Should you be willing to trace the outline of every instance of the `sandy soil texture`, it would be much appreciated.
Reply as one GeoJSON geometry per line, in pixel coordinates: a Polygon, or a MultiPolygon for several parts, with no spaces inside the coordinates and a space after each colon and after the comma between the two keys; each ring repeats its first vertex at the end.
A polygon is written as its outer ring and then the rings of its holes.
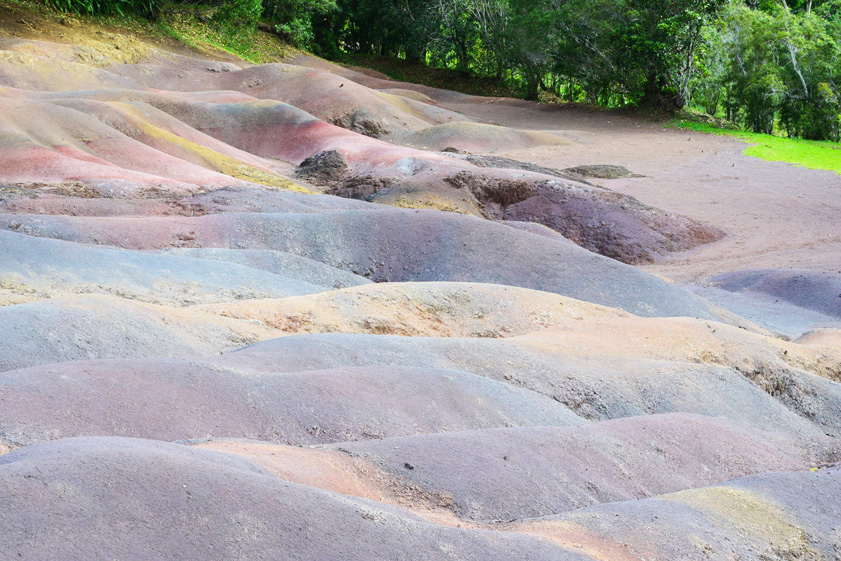
{"type": "Polygon", "coordinates": [[[8,38],[0,39],[0,558],[28,561],[268,560],[690,561],[825,561],[838,558],[841,484],[841,183],[839,176],[746,158],[733,140],[680,131],[627,114],[471,96],[404,83],[306,56],[262,66],[195,53],[113,30],[82,27],[76,20],[34,22],[53,34],[39,34],[12,20],[8,38]]]}

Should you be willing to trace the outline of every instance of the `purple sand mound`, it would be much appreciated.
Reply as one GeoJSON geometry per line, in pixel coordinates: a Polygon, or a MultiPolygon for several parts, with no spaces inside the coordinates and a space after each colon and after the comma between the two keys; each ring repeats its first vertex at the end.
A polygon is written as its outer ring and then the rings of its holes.
{"type": "Polygon", "coordinates": [[[795,338],[808,330],[825,327],[832,328],[841,327],[841,271],[823,271],[788,269],[768,269],[766,270],[734,271],[713,277],[699,287],[691,287],[692,291],[770,330],[795,338]]]}
{"type": "Polygon", "coordinates": [[[212,248],[183,248],[168,250],[164,254],[234,263],[280,275],[327,288],[342,288],[367,284],[373,282],[364,277],[329,266],[320,262],[298,256],[291,253],[267,250],[239,250],[212,248]]]}
{"type": "MultiPolygon", "coordinates": [[[[307,162],[326,151],[348,160],[340,175],[327,181],[315,181],[318,174],[306,176],[315,183],[328,186],[331,194],[402,206],[456,210],[496,220],[534,221],[554,229],[585,248],[628,263],[651,262],[670,252],[685,250],[720,239],[723,234],[696,221],[642,204],[629,196],[574,181],[530,171],[476,166],[460,159],[381,142],[332,125],[292,105],[239,93],[227,102],[217,95],[159,90],[160,83],[156,92],[124,90],[67,92],[55,94],[10,90],[3,92],[6,105],[0,109],[0,136],[9,139],[0,147],[1,179],[19,185],[74,184],[102,197],[137,198],[184,196],[211,188],[247,187],[256,183],[293,189],[290,163],[307,162]],[[34,121],[23,116],[37,112],[41,118],[34,121]]],[[[54,197],[36,202],[21,200],[4,206],[11,211],[100,215],[137,210],[164,213],[184,213],[190,201],[170,200],[170,206],[120,202],[110,205],[100,200],[87,205],[54,197]]],[[[342,80],[334,75],[279,65],[241,70],[247,74],[268,72],[276,82],[269,90],[282,93],[289,78],[299,87],[302,80],[342,80]]],[[[329,119],[323,111],[315,111],[321,118],[354,129],[358,123],[369,136],[381,136],[368,129],[386,130],[379,119],[368,118],[369,110],[359,107],[329,119]]],[[[221,79],[204,77],[199,88],[234,86],[240,72],[232,72],[221,79]]],[[[365,95],[379,100],[382,107],[393,107],[385,95],[354,84],[365,95]]],[[[434,111],[433,106],[403,99],[398,104],[434,111]]],[[[214,204],[195,204],[196,209],[214,211],[214,204]]],[[[271,93],[258,87],[249,94],[264,95],[271,93]]],[[[444,125],[459,131],[467,123],[444,125]]],[[[492,126],[502,134],[511,130],[492,126]]]]}
{"type": "Polygon", "coordinates": [[[26,448],[0,457],[0,551],[6,559],[82,561],[116,559],[131,561],[201,559],[243,559],[256,560],[295,559],[315,561],[383,559],[473,560],[478,561],[553,561],[585,559],[538,539],[511,533],[453,529],[436,526],[395,508],[282,481],[246,461],[229,455],[151,441],[115,438],[79,438],[26,448]]]}
{"type": "Polygon", "coordinates": [[[601,503],[631,500],[707,485],[755,473],[809,468],[809,455],[792,440],[775,438],[767,433],[742,427],[732,422],[697,415],[667,414],[622,419],[569,428],[551,427],[495,429],[385,439],[377,441],[341,444],[332,447],[372,461],[424,490],[452,497],[455,510],[460,517],[472,520],[508,521],[545,516],[601,503]]]}
{"type": "Polygon", "coordinates": [[[0,215],[0,229],[13,229],[36,236],[138,249],[161,249],[172,247],[213,247],[286,251],[361,275],[375,281],[460,281],[499,284],[542,290],[625,310],[643,316],[684,316],[714,319],[721,317],[707,302],[671,284],[639,270],[569,244],[477,218],[438,212],[382,208],[369,210],[311,214],[229,214],[198,217],[102,218],[17,215],[0,215]]]}
{"type": "Polygon", "coordinates": [[[410,338],[394,336],[339,334],[290,336],[263,342],[214,358],[212,362],[223,366],[269,372],[288,372],[352,366],[393,365],[464,370],[503,382],[519,385],[553,398],[588,420],[603,420],[657,413],[686,412],[726,418],[758,429],[805,435],[841,435],[841,384],[798,369],[772,366],[756,372],[753,380],[738,370],[717,365],[653,360],[586,360],[559,349],[536,349],[513,339],[410,338]]]}
{"type": "Polygon", "coordinates": [[[765,295],[836,318],[841,320],[841,271],[827,272],[818,271],[769,269],[765,270],[735,272],[717,276],[710,280],[713,286],[732,292],[759,294],[765,295]]]}
{"type": "Polygon", "coordinates": [[[282,374],[266,374],[199,366],[190,362],[169,360],[107,360],[65,363],[0,373],[0,436],[9,441],[26,445],[50,439],[91,434],[174,440],[202,438],[245,438],[299,445],[506,426],[575,425],[586,423],[558,402],[534,392],[466,373],[450,370],[377,366],[282,374]]]}

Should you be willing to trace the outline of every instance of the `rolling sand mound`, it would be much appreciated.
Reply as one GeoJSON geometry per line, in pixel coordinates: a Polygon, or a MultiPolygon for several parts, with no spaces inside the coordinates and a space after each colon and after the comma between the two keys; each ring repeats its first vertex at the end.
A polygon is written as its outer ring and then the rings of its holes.
{"type": "Polygon", "coordinates": [[[29,448],[0,457],[0,498],[5,506],[0,513],[0,526],[8,530],[0,534],[0,549],[20,559],[31,560],[53,556],[72,561],[108,556],[129,560],[203,558],[282,558],[290,551],[299,551],[299,559],[372,558],[406,559],[406,550],[430,560],[459,558],[471,560],[562,560],[584,559],[543,541],[518,534],[451,529],[435,526],[398,509],[282,481],[246,461],[232,456],[170,444],[128,439],[87,438],[75,439],[29,448]],[[77,532],[80,527],[88,529],[84,536],[77,532]]]}
{"type": "Polygon", "coordinates": [[[747,159],[736,141],[665,127],[625,114],[462,94],[397,82],[309,57],[259,67],[191,52],[69,15],[53,19],[26,2],[6,3],[0,32],[0,557],[33,561],[210,559],[636,561],[707,560],[820,561],[838,558],[839,470],[828,466],[841,458],[841,366],[839,277],[826,263],[837,263],[837,176],[747,159]],[[721,308],[665,278],[704,284],[691,287],[732,311],[721,308]]]}
{"type": "Polygon", "coordinates": [[[47,363],[101,358],[142,357],[173,357],[184,358],[199,355],[215,354],[271,337],[271,331],[256,325],[216,316],[204,317],[200,314],[134,302],[106,295],[84,295],[25,303],[13,306],[0,307],[0,337],[5,341],[0,356],[0,370],[9,370],[47,363]]]}
{"type": "Polygon", "coordinates": [[[267,250],[238,250],[214,248],[181,248],[166,250],[164,254],[186,257],[233,263],[269,272],[275,274],[309,283],[315,283],[319,286],[331,288],[343,288],[371,284],[369,279],[355,274],[286,252],[267,250]]]}
{"type": "MultiPolygon", "coordinates": [[[[467,161],[378,141],[368,137],[404,138],[410,145],[441,149],[449,147],[483,151],[570,143],[557,134],[473,123],[473,119],[428,103],[373,89],[327,71],[277,63],[245,68],[177,55],[166,56],[156,48],[143,49],[122,38],[114,38],[116,48],[100,44],[92,55],[63,45],[19,42],[3,51],[13,71],[0,74],[2,135],[0,179],[20,186],[81,184],[95,197],[156,198],[162,191],[183,196],[213,188],[240,187],[256,184],[285,189],[307,190],[292,179],[291,163],[296,164],[325,151],[338,150],[349,165],[344,176],[316,186],[338,195],[409,208],[432,208],[476,215],[491,219],[537,222],[549,226],[586,248],[629,263],[651,262],[670,252],[685,250],[720,239],[723,233],[695,221],[642,204],[632,198],[572,181],[532,172],[473,166],[467,161]],[[85,85],[49,78],[58,73],[86,75],[85,85]],[[20,81],[17,75],[39,74],[36,81],[20,81]],[[131,56],[122,53],[124,43],[134,49],[131,56]],[[331,92],[314,97],[313,91],[331,92]],[[25,116],[38,113],[36,121],[25,116]]],[[[84,214],[83,205],[52,200],[34,204],[17,201],[7,211],[84,214]]],[[[87,213],[105,215],[107,206],[100,203],[87,213]]],[[[146,203],[122,206],[152,212],[146,203]]]]}
{"type": "Polygon", "coordinates": [[[160,249],[173,246],[260,249],[287,251],[379,281],[463,281],[511,285],[546,291],[625,310],[643,316],[683,315],[713,319],[721,316],[704,301],[666,282],[629,267],[562,242],[482,220],[429,211],[404,211],[383,209],[319,214],[228,214],[191,218],[103,218],[7,215],[0,216],[0,229],[11,229],[37,236],[123,247],[129,249],[160,249]]]}
{"type": "Polygon", "coordinates": [[[798,269],[766,269],[729,272],[704,281],[702,285],[691,290],[696,293],[712,300],[779,333],[795,337],[807,331],[826,327],[831,328],[841,326],[841,273],[798,269]]]}
{"type": "Polygon", "coordinates": [[[731,292],[746,293],[758,297],[765,296],[780,300],[830,316],[841,320],[841,271],[835,273],[800,270],[765,270],[763,271],[741,271],[718,276],[709,281],[716,287],[731,292]]]}
{"type": "Polygon", "coordinates": [[[696,560],[737,558],[782,561],[789,559],[831,559],[836,555],[837,543],[831,526],[841,514],[837,497],[841,483],[841,470],[837,468],[814,472],[789,472],[762,474],[743,478],[721,485],[669,494],[657,498],[595,506],[565,515],[513,525],[511,529],[547,538],[598,559],[635,560],[641,555],[651,558],[696,560]]]}
{"type": "Polygon", "coordinates": [[[90,101],[68,104],[5,98],[2,106],[3,126],[0,132],[5,140],[2,152],[3,160],[14,164],[4,167],[3,179],[15,183],[83,181],[101,194],[112,197],[137,196],[147,191],[164,188],[175,194],[194,192],[201,186],[214,187],[241,185],[243,181],[255,181],[281,187],[295,187],[294,183],[265,168],[259,168],[186,140],[159,127],[148,128],[146,133],[136,125],[147,123],[134,115],[131,106],[116,107],[90,101]],[[165,145],[182,144],[182,149],[174,152],[182,157],[186,151],[193,155],[189,159],[201,160],[202,165],[168,154],[159,143],[146,138],[143,134],[162,138],[165,145]],[[38,113],[42,118],[33,121],[25,116],[38,113]]]}
{"type": "MultiPolygon", "coordinates": [[[[0,287],[25,296],[50,297],[82,293],[110,294],[146,302],[180,306],[197,303],[232,300],[242,298],[283,297],[317,292],[326,288],[299,279],[270,273],[259,269],[228,262],[149,253],[132,252],[83,245],[4,231],[0,231],[0,287]]],[[[324,266],[319,263],[312,267],[323,272],[324,266]]]]}
{"type": "Polygon", "coordinates": [[[517,148],[526,148],[542,145],[559,145],[570,144],[569,140],[557,135],[540,131],[520,131],[498,126],[466,122],[454,122],[427,128],[421,130],[401,139],[401,143],[418,148],[440,151],[449,148],[470,152],[486,153],[517,148]]]}
{"type": "Polygon", "coordinates": [[[192,216],[226,212],[272,212],[277,213],[294,212],[309,213],[335,210],[367,208],[366,203],[333,197],[312,196],[255,185],[244,187],[227,187],[183,195],[156,190],[142,192],[136,197],[128,197],[125,192],[104,192],[99,190],[100,184],[90,185],[80,181],[64,181],[49,183],[7,183],[0,185],[0,211],[11,214],[46,214],[80,216],[192,216]]]}
{"type": "Polygon", "coordinates": [[[759,472],[809,468],[809,462],[791,441],[772,445],[764,433],[745,429],[733,423],[701,416],[670,414],[609,421],[576,428],[519,428],[461,432],[342,444],[338,448],[382,467],[420,489],[452,498],[453,508],[461,518],[471,520],[509,521],[555,514],[596,504],[644,498],[675,490],[689,489],[759,472]],[[702,437],[711,432],[717,434],[714,441],[702,437]]]}
{"type": "Polygon", "coordinates": [[[831,348],[835,350],[841,350],[841,330],[837,329],[819,329],[807,332],[797,339],[798,343],[805,345],[831,348]]]}
{"type": "Polygon", "coordinates": [[[312,297],[260,300],[204,306],[198,309],[227,317],[257,321],[270,327],[289,333],[363,333],[411,336],[466,337],[504,337],[526,333],[562,323],[575,323],[587,318],[626,316],[622,312],[566,298],[550,293],[492,285],[480,285],[461,283],[387,283],[329,292],[312,297]]]}
{"type": "Polygon", "coordinates": [[[401,507],[422,518],[436,524],[453,527],[476,527],[480,525],[460,519],[451,511],[452,501],[450,497],[422,490],[395,476],[369,461],[337,451],[321,448],[290,446],[238,440],[212,440],[194,445],[200,448],[242,456],[265,468],[284,480],[325,490],[401,507]]]}
{"type": "Polygon", "coordinates": [[[587,419],[601,420],[657,413],[682,412],[724,417],[760,429],[797,433],[806,432],[841,434],[841,420],[838,415],[841,398],[841,384],[796,368],[772,367],[741,372],[735,368],[704,362],[697,358],[675,361],[641,358],[634,360],[605,356],[590,357],[577,355],[575,346],[558,339],[553,345],[537,344],[534,335],[502,339],[412,338],[390,336],[326,334],[290,336],[268,341],[213,359],[213,363],[221,366],[269,372],[287,372],[351,366],[394,365],[465,370],[503,382],[519,385],[553,398],[587,419]]]}
{"type": "Polygon", "coordinates": [[[454,120],[465,120],[464,116],[445,109],[400,96],[377,91],[321,70],[286,64],[269,64],[224,72],[214,72],[201,68],[188,68],[194,64],[183,59],[174,61],[153,61],[143,64],[114,67],[110,70],[134,83],[146,85],[155,84],[157,88],[175,91],[234,90],[257,98],[281,101],[297,107],[327,122],[374,137],[387,136],[394,133],[401,134],[454,120]],[[329,93],[330,95],[312,96],[313,89],[329,93]]]}
{"type": "Polygon", "coordinates": [[[134,360],[61,363],[2,373],[3,386],[0,393],[5,404],[0,429],[8,440],[28,444],[68,436],[95,434],[174,440],[202,438],[246,438],[299,445],[508,426],[576,425],[586,423],[560,403],[530,391],[463,372],[425,368],[378,367],[346,368],[279,375],[198,365],[184,360],[134,360]]]}

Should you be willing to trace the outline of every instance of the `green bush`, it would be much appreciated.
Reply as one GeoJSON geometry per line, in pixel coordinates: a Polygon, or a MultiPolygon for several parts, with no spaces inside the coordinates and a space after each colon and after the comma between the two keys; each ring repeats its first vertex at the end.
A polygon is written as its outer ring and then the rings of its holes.
{"type": "Polygon", "coordinates": [[[309,46],[313,43],[314,37],[312,18],[317,15],[324,15],[336,9],[336,0],[262,0],[263,15],[274,23],[276,32],[291,44],[304,47],[309,46]]]}
{"type": "Polygon", "coordinates": [[[216,12],[213,17],[214,22],[224,25],[252,30],[256,27],[263,10],[262,0],[229,0],[221,3],[220,7],[216,12]]]}
{"type": "Polygon", "coordinates": [[[129,13],[138,13],[144,16],[152,18],[157,17],[163,4],[162,0],[45,0],[46,5],[67,13],[74,13],[80,15],[102,14],[107,15],[125,15],[129,13]]]}

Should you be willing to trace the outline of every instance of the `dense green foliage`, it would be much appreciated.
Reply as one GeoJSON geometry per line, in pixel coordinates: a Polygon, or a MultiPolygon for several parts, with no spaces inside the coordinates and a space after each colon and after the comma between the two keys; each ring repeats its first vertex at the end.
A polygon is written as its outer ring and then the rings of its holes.
{"type": "Polygon", "coordinates": [[[486,75],[521,84],[528,98],[536,98],[540,89],[550,90],[567,99],[597,103],[669,102],[681,106],[687,101],[689,78],[703,26],[712,20],[725,0],[671,0],[655,3],[639,0],[339,0],[337,9],[321,21],[317,33],[319,44],[326,52],[346,52],[399,57],[486,75]]]}
{"type": "Polygon", "coordinates": [[[316,45],[325,55],[339,57],[342,53],[397,57],[486,76],[521,89],[525,97],[535,100],[542,89],[562,99],[608,106],[634,105],[669,111],[689,105],[719,115],[755,132],[780,132],[812,139],[838,139],[841,105],[841,0],[579,0],[338,0],[335,8],[312,20],[316,45]]]}
{"type": "Polygon", "coordinates": [[[160,10],[162,4],[161,0],[45,0],[46,4],[62,11],[81,15],[90,14],[123,15],[127,13],[139,13],[148,17],[156,17],[160,10]]]}
{"type": "Polygon", "coordinates": [[[734,2],[714,24],[705,30],[705,43],[709,52],[696,78],[700,99],[706,111],[715,114],[721,105],[728,119],[756,132],[773,133],[778,126],[791,136],[799,136],[809,139],[838,139],[841,118],[841,1],[829,0],[811,9],[794,10],[782,4],[771,4],[761,11],[734,2]]]}
{"type": "Polygon", "coordinates": [[[64,12],[86,15],[122,15],[133,13],[156,19],[163,13],[192,14],[205,23],[210,23],[219,28],[235,29],[240,32],[253,30],[262,18],[272,30],[290,43],[302,46],[310,46],[314,41],[313,21],[316,17],[338,9],[335,0],[44,0],[47,5],[64,12]]]}
{"type": "Polygon", "coordinates": [[[263,14],[274,23],[276,32],[293,44],[304,46],[312,44],[314,40],[313,19],[324,14],[331,12],[337,8],[335,0],[262,0],[263,14]]]}

